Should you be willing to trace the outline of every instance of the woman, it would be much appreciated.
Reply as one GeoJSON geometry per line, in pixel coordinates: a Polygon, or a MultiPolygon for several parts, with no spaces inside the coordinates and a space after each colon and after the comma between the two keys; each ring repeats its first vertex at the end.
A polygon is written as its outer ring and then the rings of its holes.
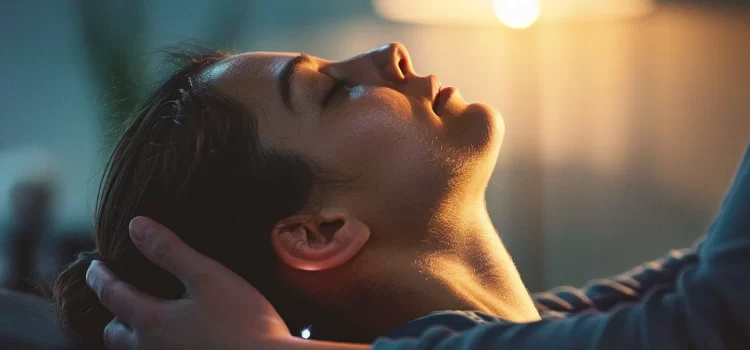
{"type": "Polygon", "coordinates": [[[750,261],[750,151],[698,257],[681,264],[673,284],[651,289],[660,279],[645,279],[648,295],[642,302],[604,314],[586,314],[559,320],[541,319],[487,215],[483,195],[496,158],[503,131],[500,116],[485,104],[466,104],[453,88],[438,89],[434,78],[415,75],[405,49],[397,43],[344,61],[332,62],[304,55],[255,53],[232,56],[197,56],[192,65],[174,75],[146,102],[116,149],[102,191],[96,230],[98,252],[83,255],[59,276],[56,296],[63,322],[86,343],[101,346],[103,333],[112,347],[149,349],[182,348],[364,349],[366,345],[301,341],[288,332],[313,324],[313,338],[367,343],[384,334],[397,336],[376,341],[375,349],[599,348],[614,349],[734,348],[747,343],[750,285],[745,277],[750,261]],[[475,310],[454,322],[423,322],[441,310],[475,310]],[[129,219],[138,215],[149,216],[175,230],[181,240],[160,225],[143,218],[129,219]],[[190,249],[182,241],[231,269],[234,273],[190,249]],[[103,260],[112,271],[105,270],[91,259],[103,260]],[[98,300],[118,316],[114,320],[98,300]],[[270,305],[247,281],[270,299],[270,305]]]}
{"type": "Polygon", "coordinates": [[[86,343],[100,346],[102,330],[112,317],[85,284],[84,275],[92,259],[102,260],[125,281],[150,294],[164,298],[178,298],[185,292],[179,281],[145,259],[132,244],[127,233],[129,220],[136,215],[148,216],[174,229],[187,244],[222,263],[258,288],[269,299],[292,329],[314,324],[314,338],[367,342],[406,322],[436,310],[476,310],[517,322],[535,321],[540,317],[490,220],[485,204],[485,189],[495,165],[504,130],[501,115],[484,103],[467,104],[455,88],[443,87],[435,76],[417,76],[404,45],[393,43],[344,61],[333,62],[303,54],[253,52],[233,56],[214,52],[175,57],[188,63],[157,88],[136,112],[112,155],[100,192],[95,231],[97,251],[82,254],[57,278],[55,295],[64,325],[86,343]]]}

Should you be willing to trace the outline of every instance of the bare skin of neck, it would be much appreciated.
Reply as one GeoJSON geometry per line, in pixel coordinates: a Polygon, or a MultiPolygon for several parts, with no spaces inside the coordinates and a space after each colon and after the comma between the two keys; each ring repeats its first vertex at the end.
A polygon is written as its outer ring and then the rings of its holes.
{"type": "Polygon", "coordinates": [[[435,217],[430,227],[431,234],[414,253],[413,247],[407,252],[388,252],[385,259],[378,259],[379,271],[372,275],[372,285],[354,301],[359,315],[368,315],[359,320],[363,327],[370,328],[368,334],[381,335],[414,319],[435,311],[454,310],[472,310],[494,315],[512,322],[529,322],[539,320],[539,315],[507,251],[503,245],[487,213],[484,198],[472,205],[463,201],[460,211],[450,211],[435,217]]]}

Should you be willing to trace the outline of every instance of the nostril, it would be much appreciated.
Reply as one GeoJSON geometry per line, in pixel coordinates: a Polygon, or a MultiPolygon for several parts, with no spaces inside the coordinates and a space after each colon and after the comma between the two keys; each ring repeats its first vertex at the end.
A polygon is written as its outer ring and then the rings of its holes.
{"type": "Polygon", "coordinates": [[[402,82],[407,78],[415,76],[410,60],[408,52],[402,44],[396,43],[392,43],[381,47],[370,55],[379,71],[388,81],[395,83],[402,82]]]}
{"type": "Polygon", "coordinates": [[[409,71],[408,62],[404,57],[399,57],[398,66],[400,72],[402,77],[406,78],[407,75],[409,71]]]}
{"type": "Polygon", "coordinates": [[[416,75],[413,69],[409,53],[405,46],[400,43],[393,43],[392,45],[397,62],[397,65],[402,77],[405,78],[416,75]]]}

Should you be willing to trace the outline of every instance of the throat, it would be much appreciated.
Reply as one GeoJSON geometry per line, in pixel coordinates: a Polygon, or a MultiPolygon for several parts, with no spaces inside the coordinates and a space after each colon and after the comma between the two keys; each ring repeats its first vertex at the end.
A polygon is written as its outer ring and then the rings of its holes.
{"type": "Polygon", "coordinates": [[[412,260],[413,268],[402,272],[409,275],[400,279],[416,290],[431,290],[430,296],[424,296],[424,311],[463,310],[479,311],[516,322],[526,322],[539,320],[539,314],[510,256],[492,222],[486,209],[484,199],[475,201],[464,200],[462,205],[451,205],[451,201],[446,203],[450,208],[435,216],[430,224],[429,235],[419,249],[420,253],[412,260]]]}
{"type": "Polygon", "coordinates": [[[497,254],[492,260],[476,261],[481,259],[460,259],[444,257],[440,258],[434,257],[422,265],[426,267],[421,273],[423,284],[419,289],[435,291],[425,301],[425,306],[429,311],[458,310],[465,310],[478,311],[499,317],[514,322],[526,322],[538,320],[539,315],[509,256],[505,258],[497,254]],[[475,260],[473,265],[471,260],[475,260]]]}

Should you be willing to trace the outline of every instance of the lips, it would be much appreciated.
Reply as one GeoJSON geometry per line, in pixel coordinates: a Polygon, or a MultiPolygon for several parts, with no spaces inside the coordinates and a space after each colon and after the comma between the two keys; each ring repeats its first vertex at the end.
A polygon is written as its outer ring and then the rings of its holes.
{"type": "Polygon", "coordinates": [[[429,77],[429,81],[431,92],[432,107],[433,111],[436,111],[438,99],[437,97],[438,97],[441,87],[441,83],[440,82],[435,75],[430,75],[429,77]]]}
{"type": "Polygon", "coordinates": [[[434,112],[437,112],[437,108],[439,103],[439,90],[441,89],[438,89],[438,92],[434,94],[434,95],[432,103],[432,108],[434,112]]]}
{"type": "Polygon", "coordinates": [[[455,88],[451,87],[447,87],[445,88],[441,88],[438,93],[436,97],[434,102],[436,109],[444,105],[450,97],[450,96],[455,90],[455,88]]]}
{"type": "Polygon", "coordinates": [[[452,96],[457,90],[455,87],[448,87],[444,88],[441,88],[435,98],[433,102],[433,110],[440,116],[442,111],[444,106],[446,105],[452,96]]]}
{"type": "Polygon", "coordinates": [[[432,109],[435,114],[441,117],[444,111],[445,111],[443,107],[446,105],[451,97],[457,90],[455,87],[447,87],[443,88],[440,82],[435,75],[429,75],[429,81],[431,92],[432,109]]]}

